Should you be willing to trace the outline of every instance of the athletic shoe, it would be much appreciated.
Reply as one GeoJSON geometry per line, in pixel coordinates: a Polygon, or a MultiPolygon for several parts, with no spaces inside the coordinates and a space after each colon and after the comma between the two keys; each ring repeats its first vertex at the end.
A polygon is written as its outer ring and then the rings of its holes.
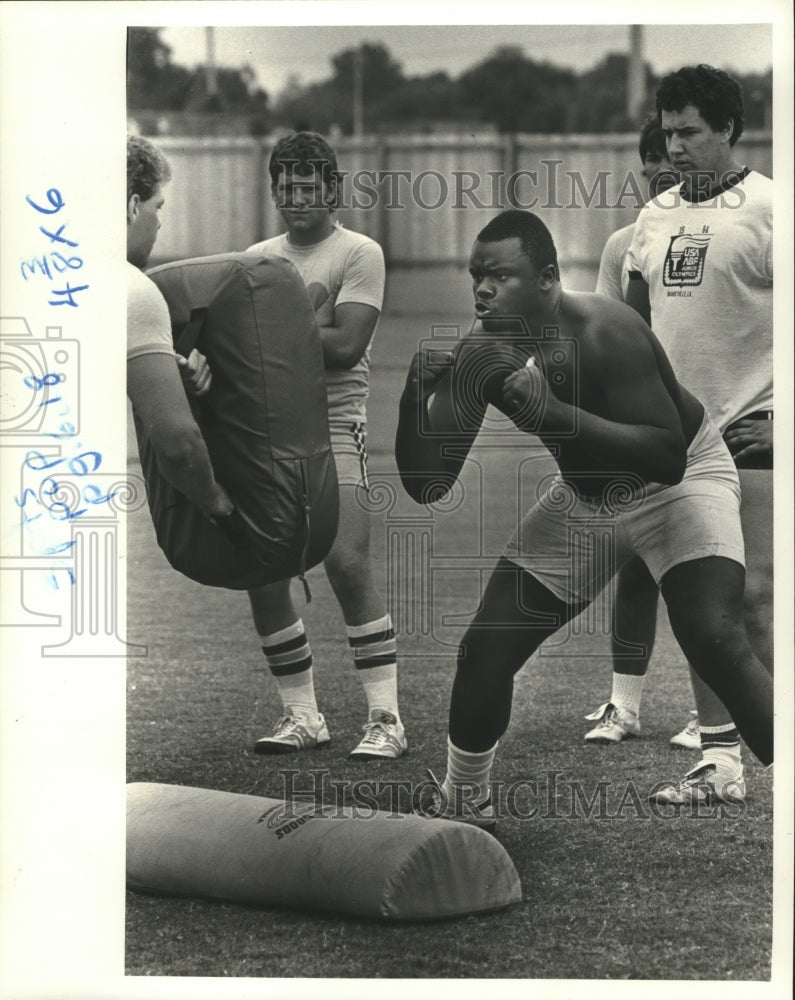
{"type": "Polygon", "coordinates": [[[260,754],[283,754],[308,749],[314,749],[330,742],[330,735],[323,715],[319,714],[315,720],[287,715],[280,718],[272,736],[258,739],[254,745],[254,752],[260,754]]]}
{"type": "Polygon", "coordinates": [[[460,803],[461,811],[457,813],[450,805],[448,798],[441,784],[430,769],[427,768],[428,782],[423,784],[418,801],[415,805],[415,812],[426,818],[438,818],[468,824],[490,832],[496,828],[496,815],[490,796],[479,804],[466,801],[460,803]]]}
{"type": "Polygon", "coordinates": [[[724,802],[738,803],[745,801],[746,789],[741,764],[735,774],[723,770],[719,770],[715,764],[702,760],[697,766],[690,770],[678,784],[665,786],[650,796],[650,800],[663,804],[682,804],[724,802]]]}
{"type": "Polygon", "coordinates": [[[589,721],[599,720],[598,725],[584,735],[586,741],[601,743],[618,743],[627,737],[640,735],[640,726],[637,714],[627,709],[616,706],[610,702],[602,705],[593,713],[585,717],[589,721]]]}
{"type": "Polygon", "coordinates": [[[698,714],[696,710],[690,710],[691,717],[686,726],[682,731],[672,737],[669,742],[674,746],[694,750],[701,750],[701,741],[699,729],[698,714]]]}
{"type": "Polygon", "coordinates": [[[403,726],[392,713],[381,710],[374,710],[371,714],[369,722],[363,727],[364,735],[360,742],[349,755],[349,759],[366,760],[388,758],[395,759],[406,753],[408,745],[403,726]]]}

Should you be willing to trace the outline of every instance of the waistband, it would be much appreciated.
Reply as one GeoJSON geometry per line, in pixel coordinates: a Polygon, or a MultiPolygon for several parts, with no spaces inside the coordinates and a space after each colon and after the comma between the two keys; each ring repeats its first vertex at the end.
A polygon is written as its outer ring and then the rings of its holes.
{"type": "Polygon", "coordinates": [[[732,424],[736,423],[740,420],[773,420],[774,416],[774,412],[771,410],[761,410],[757,411],[754,411],[741,417],[737,421],[733,421],[732,424]]]}

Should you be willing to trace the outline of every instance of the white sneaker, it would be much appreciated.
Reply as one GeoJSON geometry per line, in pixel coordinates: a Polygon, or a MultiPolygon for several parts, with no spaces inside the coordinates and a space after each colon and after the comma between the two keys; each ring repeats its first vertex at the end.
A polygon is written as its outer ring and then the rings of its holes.
{"type": "Polygon", "coordinates": [[[618,743],[629,736],[639,736],[641,731],[637,713],[631,711],[608,702],[602,705],[593,713],[585,717],[589,721],[599,720],[598,725],[584,735],[586,741],[601,743],[618,743]]]}
{"type": "Polygon", "coordinates": [[[741,764],[736,773],[718,769],[715,764],[702,760],[697,766],[690,770],[678,784],[665,786],[650,796],[650,800],[664,804],[689,804],[697,802],[709,803],[716,802],[744,802],[746,795],[746,787],[741,764]]]}
{"type": "Polygon", "coordinates": [[[416,813],[426,818],[439,818],[475,826],[488,832],[494,831],[496,825],[496,815],[490,796],[479,804],[465,800],[456,804],[451,804],[441,784],[430,769],[426,770],[429,780],[422,788],[415,809],[416,813]]]}
{"type": "Polygon", "coordinates": [[[287,715],[280,718],[272,736],[258,739],[254,745],[254,752],[260,754],[280,754],[294,752],[306,749],[313,749],[330,742],[330,735],[323,715],[319,714],[315,720],[287,715]]]}
{"type": "Polygon", "coordinates": [[[403,725],[397,719],[393,714],[382,710],[376,710],[371,713],[370,719],[363,729],[365,734],[359,743],[349,755],[349,759],[368,759],[397,758],[405,754],[408,748],[408,744],[403,725]]]}
{"type": "Polygon", "coordinates": [[[693,750],[701,750],[701,741],[699,729],[698,714],[696,710],[691,710],[690,715],[691,717],[684,729],[680,732],[672,737],[669,741],[671,745],[693,750]]]}

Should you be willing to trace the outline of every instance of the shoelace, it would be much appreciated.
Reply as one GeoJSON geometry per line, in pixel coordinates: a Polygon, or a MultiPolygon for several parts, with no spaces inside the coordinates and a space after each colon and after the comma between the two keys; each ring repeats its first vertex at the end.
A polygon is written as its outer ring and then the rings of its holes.
{"type": "Polygon", "coordinates": [[[614,706],[606,710],[602,720],[597,727],[600,729],[609,729],[617,720],[617,711],[614,706]]]}
{"type": "MultiPolygon", "coordinates": [[[[442,785],[434,773],[430,768],[426,768],[426,773],[432,785],[424,790],[427,794],[428,800],[425,805],[425,811],[429,810],[432,806],[437,814],[448,805],[447,798],[442,785]]],[[[467,799],[463,804],[462,815],[470,814],[476,822],[479,819],[493,820],[493,815],[489,815],[488,811],[492,809],[492,798],[490,793],[486,799],[476,805],[467,799]]]]}
{"type": "Polygon", "coordinates": [[[378,722],[367,723],[363,728],[365,731],[365,735],[360,742],[360,746],[380,746],[390,736],[385,724],[378,722]]]}
{"type": "Polygon", "coordinates": [[[296,720],[292,717],[287,715],[280,718],[277,723],[273,738],[279,737],[289,733],[296,723],[296,720]]]}
{"type": "Polygon", "coordinates": [[[709,791],[709,784],[706,779],[716,770],[714,765],[708,764],[700,767],[695,771],[681,779],[676,787],[680,790],[691,787],[702,786],[709,791]]]}

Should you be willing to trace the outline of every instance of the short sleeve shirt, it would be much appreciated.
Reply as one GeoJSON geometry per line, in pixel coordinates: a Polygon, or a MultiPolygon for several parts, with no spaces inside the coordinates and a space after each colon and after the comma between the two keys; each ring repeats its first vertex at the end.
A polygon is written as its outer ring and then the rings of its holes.
{"type": "Polygon", "coordinates": [[[635,224],[633,223],[613,233],[607,240],[601,258],[596,287],[596,292],[619,301],[625,301],[629,276],[626,266],[626,255],[631,243],[635,224]]]}
{"type": "MultiPolygon", "coordinates": [[[[286,258],[295,266],[303,280],[315,311],[330,298],[335,307],[344,303],[359,303],[371,306],[380,311],[382,307],[385,283],[385,266],[381,247],[367,236],[347,230],[337,223],[332,233],[320,243],[306,247],[290,245],[286,233],[250,246],[247,251],[286,258]]],[[[352,369],[326,370],[329,417],[331,421],[362,422],[366,421],[366,402],[369,391],[369,371],[371,340],[362,357],[352,369]]]]}
{"type": "Polygon", "coordinates": [[[721,432],[734,421],[752,412],[773,409],[773,269],[772,180],[752,171],[708,200],[689,201],[683,196],[681,184],[663,193],[642,207],[627,256],[627,269],[640,275],[649,286],[652,328],[666,351],[679,381],[700,399],[721,432]]]}
{"type": "Polygon", "coordinates": [[[150,354],[165,354],[174,356],[170,316],[166,302],[156,285],[136,267],[128,262],[127,267],[128,288],[127,293],[127,359],[150,354]]]}

